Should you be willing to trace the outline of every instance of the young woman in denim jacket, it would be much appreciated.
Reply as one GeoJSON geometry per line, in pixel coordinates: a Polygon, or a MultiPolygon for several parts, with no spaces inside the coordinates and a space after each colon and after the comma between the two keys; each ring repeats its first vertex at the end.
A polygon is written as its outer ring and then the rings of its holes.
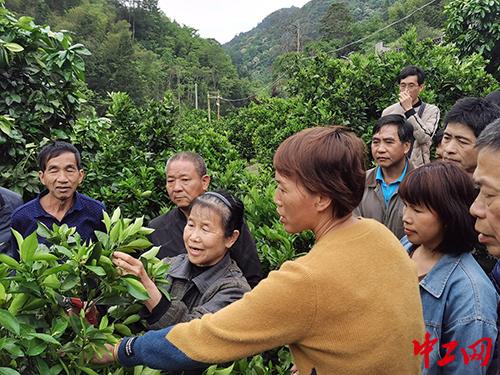
{"type": "MultiPolygon", "coordinates": [[[[401,241],[416,264],[419,278],[425,325],[430,343],[437,338],[427,360],[423,352],[422,374],[486,374],[493,354],[497,333],[497,308],[498,296],[490,280],[470,253],[474,247],[477,237],[474,227],[474,220],[469,213],[469,208],[475,198],[475,192],[472,180],[469,175],[454,163],[437,161],[420,167],[408,174],[399,189],[399,193],[405,204],[403,216],[405,236],[401,241]],[[478,354],[483,348],[482,359],[472,358],[475,349],[478,354]],[[488,360],[488,344],[491,355],[488,360]]],[[[419,344],[413,343],[417,349],[419,344]]]]}

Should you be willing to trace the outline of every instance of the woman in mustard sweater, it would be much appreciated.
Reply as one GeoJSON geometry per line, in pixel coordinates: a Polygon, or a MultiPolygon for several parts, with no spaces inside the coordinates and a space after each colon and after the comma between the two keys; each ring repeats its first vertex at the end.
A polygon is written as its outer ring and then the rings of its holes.
{"type": "Polygon", "coordinates": [[[423,341],[424,327],[415,267],[396,238],[384,226],[373,220],[356,218],[351,214],[362,198],[365,180],[363,141],[342,127],[318,127],[304,130],[290,137],[280,145],[274,157],[277,185],[275,200],[280,220],[290,234],[310,230],[315,234],[315,244],[309,253],[293,261],[286,262],[241,299],[214,314],[156,331],[150,331],[140,337],[127,337],[114,347],[109,346],[95,362],[108,363],[114,360],[127,367],[143,364],[152,368],[171,370],[194,368],[213,363],[223,363],[288,344],[300,374],[420,374],[420,357],[413,354],[413,340],[423,341]]]}

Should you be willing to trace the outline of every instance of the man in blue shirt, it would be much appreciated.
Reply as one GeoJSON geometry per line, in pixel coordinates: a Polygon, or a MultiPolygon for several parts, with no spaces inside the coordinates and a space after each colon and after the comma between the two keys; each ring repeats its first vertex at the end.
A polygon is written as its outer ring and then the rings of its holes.
{"type": "Polygon", "coordinates": [[[0,252],[2,252],[6,249],[9,244],[11,236],[11,215],[14,210],[19,206],[23,204],[22,197],[18,194],[2,187],[0,187],[0,252]]]}
{"type": "Polygon", "coordinates": [[[412,126],[402,115],[387,115],[379,119],[373,130],[371,149],[372,155],[378,166],[367,171],[365,189],[362,201],[355,212],[363,217],[375,219],[388,227],[395,235],[399,239],[404,236],[402,217],[403,202],[399,198],[397,191],[406,174],[412,170],[413,166],[409,160],[414,139],[412,126]]]}
{"type": "MultiPolygon", "coordinates": [[[[59,225],[66,224],[70,227],[75,227],[84,242],[95,238],[94,234],[95,230],[105,231],[105,227],[102,221],[105,208],[104,204],[77,192],[78,186],[83,182],[84,172],[81,165],[81,159],[79,151],[72,145],[66,142],[57,141],[45,146],[41,151],[38,157],[39,170],[39,177],[46,190],[37,197],[13,211],[11,227],[25,237],[37,230],[37,223],[41,222],[51,228],[53,224],[59,225]]],[[[7,254],[17,259],[19,258],[17,244],[12,237],[7,254]]],[[[46,243],[45,239],[39,238],[40,241],[46,243]]]]}

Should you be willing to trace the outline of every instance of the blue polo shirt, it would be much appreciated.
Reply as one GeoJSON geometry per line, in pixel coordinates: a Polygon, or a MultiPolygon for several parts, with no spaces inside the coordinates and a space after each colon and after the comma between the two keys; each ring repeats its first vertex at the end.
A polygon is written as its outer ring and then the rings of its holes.
{"type": "MultiPolygon", "coordinates": [[[[103,222],[103,211],[105,207],[103,203],[77,192],[76,191],[73,206],[70,208],[61,221],[58,220],[43,209],[40,203],[40,198],[49,192],[45,191],[36,198],[17,208],[12,214],[11,227],[17,231],[24,237],[37,230],[37,223],[41,222],[51,229],[53,224],[60,226],[66,224],[70,227],[75,227],[83,241],[95,240],[94,230],[105,231],[105,226],[103,222]]],[[[12,236],[9,248],[5,253],[19,260],[19,255],[16,240],[12,236]]],[[[45,238],[38,237],[39,242],[50,245],[45,238]]]]}
{"type": "Polygon", "coordinates": [[[397,191],[407,172],[408,162],[406,162],[405,167],[402,173],[398,179],[389,184],[386,183],[383,177],[382,171],[380,167],[377,167],[376,177],[376,181],[380,184],[384,199],[385,206],[387,207],[389,202],[391,198],[397,191]]]}

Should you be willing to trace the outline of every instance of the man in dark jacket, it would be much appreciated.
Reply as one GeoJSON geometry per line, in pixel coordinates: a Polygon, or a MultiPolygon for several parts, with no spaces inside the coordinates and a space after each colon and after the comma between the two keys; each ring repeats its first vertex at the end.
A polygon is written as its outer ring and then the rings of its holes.
{"type": "MultiPolygon", "coordinates": [[[[205,162],[200,155],[190,152],[181,152],[171,157],[166,163],[166,189],[169,197],[176,207],[167,213],[152,220],[148,226],[156,230],[151,235],[151,241],[156,246],[160,246],[159,258],[171,257],[185,253],[183,238],[183,233],[191,207],[191,203],[200,195],[207,191],[210,181],[205,162]]],[[[246,224],[244,222],[240,236],[230,252],[231,258],[235,260],[238,266],[242,271],[252,289],[261,280],[261,270],[254,239],[252,237],[246,224]]]]}
{"type": "Polygon", "coordinates": [[[19,206],[23,204],[22,197],[18,194],[2,187],[0,187],[0,252],[4,252],[9,244],[11,236],[11,215],[14,210],[19,206]]]}
{"type": "Polygon", "coordinates": [[[378,166],[367,171],[365,191],[361,202],[355,212],[362,217],[372,218],[380,222],[390,229],[398,239],[404,236],[402,217],[403,204],[398,194],[398,189],[405,176],[414,168],[408,159],[414,139],[412,126],[402,115],[387,115],[379,119],[373,130],[371,149],[372,155],[378,166]]]}

